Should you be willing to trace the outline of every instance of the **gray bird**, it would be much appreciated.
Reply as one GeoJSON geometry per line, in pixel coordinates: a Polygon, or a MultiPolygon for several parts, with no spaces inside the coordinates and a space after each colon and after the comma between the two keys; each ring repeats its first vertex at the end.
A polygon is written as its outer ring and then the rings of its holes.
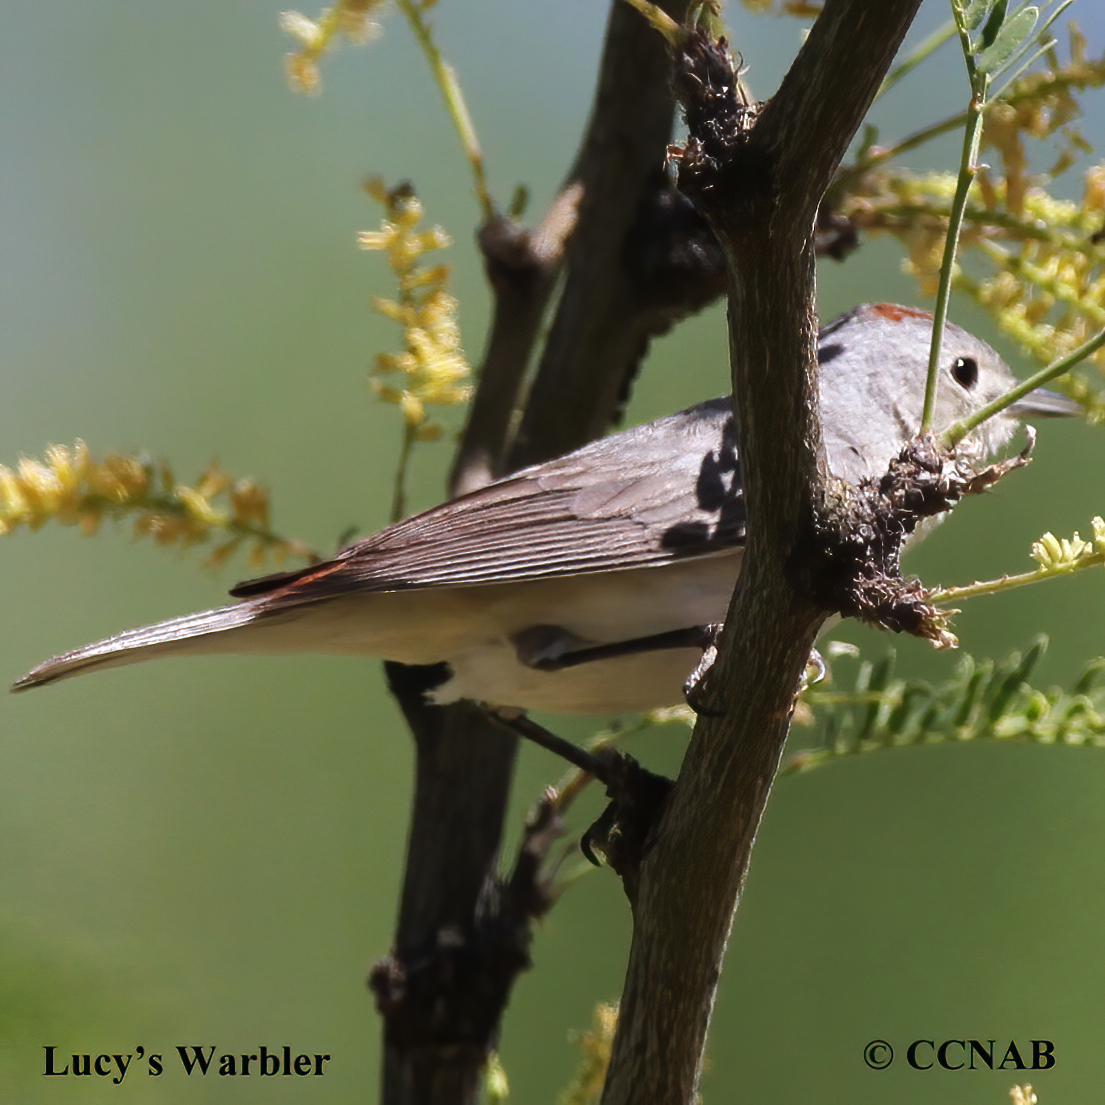
{"type": "MultiPolygon", "coordinates": [[[[694,628],[722,621],[740,568],[745,535],[745,513],[730,399],[723,397],[602,439],[561,458],[537,465],[397,523],[345,549],[331,561],[241,584],[230,592],[242,602],[128,631],[56,657],[30,671],[12,687],[18,691],[84,672],[167,655],[324,653],[362,655],[421,665],[446,664],[444,679],[429,694],[439,704],[467,697],[500,706],[579,714],[633,711],[674,703],[700,657],[694,628]]],[[[881,473],[919,426],[932,317],[909,307],[864,305],[824,326],[819,334],[820,394],[828,465],[834,475],[852,482],[881,473]]],[[[994,350],[962,329],[947,326],[934,422],[938,429],[1007,392],[1016,379],[994,350]]],[[[981,462],[1009,441],[1019,416],[1077,414],[1079,407],[1051,392],[1036,391],[965,438],[960,448],[981,462]]]]}

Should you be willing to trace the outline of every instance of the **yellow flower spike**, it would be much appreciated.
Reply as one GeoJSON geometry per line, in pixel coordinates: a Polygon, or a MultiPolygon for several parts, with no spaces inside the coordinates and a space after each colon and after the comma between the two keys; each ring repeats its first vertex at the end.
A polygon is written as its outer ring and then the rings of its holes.
{"type": "Polygon", "coordinates": [[[6,468],[3,483],[3,497],[6,517],[15,525],[27,524],[34,515],[34,506],[33,501],[29,499],[26,488],[19,479],[16,473],[6,468]]]}
{"type": "Polygon", "coordinates": [[[292,88],[309,95],[317,93],[321,87],[321,77],[317,66],[313,59],[302,54],[295,53],[286,55],[285,64],[285,73],[289,84],[292,88]]]}
{"type": "Polygon", "coordinates": [[[81,439],[77,439],[74,444],[72,451],[73,466],[80,478],[84,478],[92,462],[91,455],[85,442],[81,439]]]}
{"type": "Polygon", "coordinates": [[[362,231],[357,234],[357,245],[364,250],[384,250],[389,249],[396,236],[396,230],[385,222],[379,231],[362,231]]]}
{"type": "Polygon", "coordinates": [[[204,567],[216,567],[226,562],[241,544],[242,537],[234,537],[215,548],[204,561],[204,567]]]}
{"type": "Polygon", "coordinates": [[[254,525],[267,530],[269,523],[269,500],[266,490],[250,480],[243,479],[236,483],[230,493],[230,501],[235,520],[243,524],[254,525]]]}
{"type": "Polygon", "coordinates": [[[193,520],[201,520],[209,524],[216,522],[216,516],[208,501],[198,489],[181,486],[176,489],[175,495],[177,499],[183,506],[186,516],[193,520]]]}
{"type": "Polygon", "coordinates": [[[384,374],[394,372],[413,373],[417,367],[417,362],[413,353],[393,354],[381,354],[376,355],[374,374],[384,374]]]}
{"type": "Polygon", "coordinates": [[[189,499],[193,497],[205,503],[216,494],[225,489],[226,484],[219,479],[219,471],[209,466],[201,474],[194,487],[178,489],[178,494],[186,495],[189,499]]]}
{"type": "Polygon", "coordinates": [[[78,514],[76,521],[82,536],[92,536],[98,531],[102,518],[102,513],[92,509],[83,509],[78,514]]]}
{"type": "Polygon", "coordinates": [[[365,42],[379,35],[381,28],[367,18],[369,14],[383,7],[382,0],[341,0],[323,11],[316,21],[298,12],[292,11],[282,13],[279,20],[281,29],[298,43],[298,50],[286,56],[286,73],[293,88],[308,93],[316,93],[321,85],[317,63],[330,48],[336,38],[340,36],[354,42],[365,42]]]}
{"type": "Polygon", "coordinates": [[[411,231],[421,218],[423,211],[421,203],[412,191],[409,195],[399,195],[391,208],[393,216],[401,229],[411,231]]]}
{"type": "Polygon", "coordinates": [[[140,476],[127,463],[127,458],[109,455],[99,464],[90,465],[88,476],[88,484],[90,493],[115,501],[123,501],[136,490],[135,485],[140,476]]]}
{"type": "Polygon", "coordinates": [[[618,1015],[618,1004],[599,1003],[594,1009],[591,1030],[570,1033],[580,1053],[577,1069],[573,1079],[560,1098],[561,1105],[588,1105],[599,1100],[608,1067],[618,1015]]]}
{"type": "Polygon", "coordinates": [[[430,442],[439,440],[442,436],[444,432],[443,428],[439,423],[431,422],[424,422],[415,430],[415,439],[421,442],[430,442]]]}
{"type": "Polygon", "coordinates": [[[458,301],[451,295],[439,287],[435,286],[429,289],[423,298],[420,314],[424,317],[429,317],[446,320],[455,325],[455,313],[458,307],[458,301]]]}
{"type": "Polygon", "coordinates": [[[75,486],[76,474],[74,459],[66,448],[58,445],[47,446],[45,457],[45,464],[52,472],[59,491],[65,492],[75,486]]]}
{"type": "Polygon", "coordinates": [[[441,227],[437,226],[423,232],[417,236],[416,240],[421,252],[426,253],[438,249],[451,247],[453,241],[450,235],[441,227]]]}
{"type": "Polygon", "coordinates": [[[396,275],[402,280],[407,273],[416,265],[421,255],[416,243],[412,242],[411,237],[404,235],[399,235],[386,253],[389,266],[396,275]]]}
{"type": "Polygon", "coordinates": [[[51,490],[53,483],[53,476],[49,469],[39,462],[28,458],[21,458],[18,468],[18,479],[24,490],[24,494],[36,502],[51,490]]]}
{"type": "Polygon", "coordinates": [[[445,265],[439,265],[428,269],[414,272],[404,275],[402,289],[407,292],[412,292],[422,288],[433,290],[438,289],[443,286],[447,279],[450,271],[449,266],[445,265]]]}
{"type": "Polygon", "coordinates": [[[279,24],[282,31],[298,41],[300,45],[310,50],[318,49],[322,45],[323,33],[322,29],[317,22],[296,11],[285,11],[279,15],[279,24]]]}
{"type": "MultiPolygon", "coordinates": [[[[428,328],[435,345],[439,351],[446,354],[450,362],[457,360],[455,354],[460,344],[460,334],[455,322],[451,317],[446,319],[436,320],[428,328]]],[[[468,366],[464,365],[465,372],[468,366]]]]}
{"type": "Polygon", "coordinates": [[[1036,302],[1025,305],[1023,312],[1023,317],[1030,326],[1037,326],[1043,323],[1046,316],[1050,311],[1053,305],[1052,297],[1040,297],[1036,302]]]}
{"type": "Polygon", "coordinates": [[[416,307],[409,303],[401,303],[391,299],[380,297],[371,297],[370,304],[377,313],[381,314],[404,327],[409,327],[415,324],[418,318],[418,312],[416,307]]]}
{"type": "Polygon", "coordinates": [[[1094,549],[1099,554],[1105,554],[1105,519],[1099,516],[1095,516],[1092,520],[1093,538],[1094,549]]]}
{"type": "Polygon", "coordinates": [[[1075,532],[1071,541],[1064,541],[1064,550],[1071,559],[1077,559],[1088,553],[1091,549],[1091,544],[1083,540],[1077,532],[1075,532]]]}
{"type": "Polygon", "coordinates": [[[422,423],[425,417],[424,408],[421,399],[408,392],[402,395],[399,401],[400,409],[408,425],[416,427],[422,423]]]}
{"type": "Polygon", "coordinates": [[[413,325],[407,328],[405,336],[407,346],[418,364],[424,363],[432,356],[436,349],[436,344],[432,340],[426,329],[418,325],[413,325]]]}
{"type": "MultiPolygon", "coordinates": [[[[254,542],[254,556],[272,554],[279,563],[289,551],[309,561],[320,559],[302,544],[279,537],[268,527],[268,496],[253,480],[234,481],[215,464],[203,472],[195,487],[176,486],[167,463],[154,463],[144,458],[112,454],[97,463],[83,442],[77,441],[71,450],[61,446],[49,446],[43,462],[25,458],[15,470],[0,466],[0,536],[23,526],[34,531],[49,520],[77,526],[83,535],[94,535],[106,515],[117,519],[131,514],[135,536],[148,536],[159,545],[188,545],[208,540],[220,533],[229,534],[229,543],[254,542]],[[225,495],[231,509],[219,510],[211,500],[225,495]]],[[[228,552],[216,551],[215,560],[224,559],[228,552]]]]}
{"type": "Polygon", "coordinates": [[[445,291],[450,271],[448,264],[423,265],[425,255],[451,245],[451,238],[442,228],[418,229],[424,208],[410,184],[403,184],[388,190],[378,177],[365,181],[364,190],[385,208],[380,231],[364,231],[358,239],[364,248],[383,249],[398,286],[397,298],[372,298],[373,309],[403,327],[403,352],[376,354],[372,371],[374,375],[402,375],[396,387],[371,378],[371,386],[378,399],[399,405],[405,424],[392,516],[400,517],[404,504],[403,484],[411,447],[417,441],[430,441],[441,435],[436,427],[431,431],[425,408],[427,404],[452,405],[465,401],[469,391],[466,382],[472,373],[460,350],[460,332],[456,321],[457,301],[445,291]]]}
{"type": "Polygon", "coordinates": [[[1044,568],[1053,569],[1061,556],[1061,547],[1058,541],[1049,530],[1037,541],[1032,544],[1031,557],[1044,568]]]}

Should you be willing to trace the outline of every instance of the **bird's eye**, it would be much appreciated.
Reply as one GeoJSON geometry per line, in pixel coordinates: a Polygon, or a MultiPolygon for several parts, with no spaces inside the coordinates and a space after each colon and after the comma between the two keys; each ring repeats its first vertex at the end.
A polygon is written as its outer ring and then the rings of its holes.
{"type": "Polygon", "coordinates": [[[973,358],[969,357],[957,357],[951,366],[951,373],[954,379],[966,390],[972,390],[977,383],[979,374],[978,362],[973,358]]]}

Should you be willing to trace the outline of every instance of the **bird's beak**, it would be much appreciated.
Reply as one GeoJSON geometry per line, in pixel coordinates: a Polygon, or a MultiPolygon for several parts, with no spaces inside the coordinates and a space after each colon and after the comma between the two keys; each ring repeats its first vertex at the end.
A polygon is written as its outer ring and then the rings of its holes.
{"type": "Polygon", "coordinates": [[[1068,417],[1083,414],[1082,406],[1066,396],[1039,387],[1011,405],[1006,412],[1020,418],[1031,417],[1068,417]]]}

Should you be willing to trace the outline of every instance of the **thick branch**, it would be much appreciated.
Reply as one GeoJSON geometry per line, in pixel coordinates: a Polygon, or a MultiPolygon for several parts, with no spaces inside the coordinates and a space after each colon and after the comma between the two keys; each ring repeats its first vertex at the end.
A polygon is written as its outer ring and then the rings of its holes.
{"type": "MultiPolygon", "coordinates": [[[[540,229],[517,240],[518,252],[512,257],[506,223],[485,227],[482,235],[496,306],[481,384],[453,475],[454,489],[474,486],[505,468],[516,468],[601,434],[613,416],[630,364],[635,363],[643,339],[627,311],[612,311],[604,295],[588,293],[609,280],[624,290],[625,275],[613,277],[638,200],[662,160],[675,112],[668,84],[668,59],[651,34],[615,0],[589,132],[564,190],[540,229]],[[556,326],[563,335],[556,351],[547,351],[524,420],[527,431],[503,463],[504,439],[547,296],[560,266],[562,242],[570,231],[581,189],[587,200],[577,241],[586,226],[585,242],[569,255],[567,285],[576,289],[560,306],[556,326]],[[617,335],[616,349],[594,341],[595,336],[617,335]],[[578,384],[581,367],[588,386],[578,384]]],[[[372,976],[385,1018],[385,1056],[382,1099],[385,1105],[467,1105],[477,1099],[482,1064],[496,1044],[499,1019],[513,980],[482,991],[477,973],[464,986],[420,993],[413,1011],[403,1003],[410,991],[392,983],[407,977],[412,960],[430,958],[426,978],[445,978],[455,953],[441,943],[459,940],[485,960],[525,965],[512,951],[519,937],[515,923],[498,930],[507,939],[500,958],[483,941],[487,917],[479,915],[496,870],[501,831],[516,743],[466,704],[440,709],[423,705],[417,668],[402,674],[392,665],[391,680],[414,680],[398,696],[411,722],[416,741],[417,783],[403,900],[394,951],[372,976]],[[473,998],[485,1001],[477,1015],[473,998]]]]}
{"type": "Polygon", "coordinates": [[[915,13],[920,0],[829,0],[777,95],[759,113],[742,108],[733,92],[735,78],[718,53],[694,38],[677,65],[677,83],[691,130],[679,181],[713,226],[729,263],[731,355],[750,538],[716,665],[707,678],[706,701],[723,713],[701,715],[678,780],[642,865],[632,950],[604,1103],[690,1103],[695,1096],[713,999],[731,921],[746,877],[752,846],[787,734],[795,691],[817,629],[827,612],[794,587],[792,558],[817,517],[832,509],[833,489],[825,477],[816,393],[813,236],[817,205],[915,13]]]}
{"type": "Polygon", "coordinates": [[[548,300],[563,263],[565,246],[575,226],[582,187],[571,181],[556,197],[541,224],[533,230],[525,229],[506,217],[497,217],[480,228],[479,239],[494,300],[491,328],[479,376],[480,381],[456,455],[449,488],[453,495],[476,489],[502,474],[509,429],[548,300]]]}
{"type": "MultiPolygon", "coordinates": [[[[583,188],[578,221],[568,248],[566,281],[509,464],[512,469],[565,453],[604,433],[656,325],[647,311],[643,311],[637,276],[625,259],[633,225],[655,185],[672,131],[674,100],[669,84],[670,59],[662,40],[626,5],[616,0],[611,9],[595,101],[584,142],[569,179],[583,188]]],[[[688,0],[667,0],[662,5],[675,19],[683,19],[688,0]]]]}
{"type": "Polygon", "coordinates": [[[862,120],[920,4],[919,0],[886,0],[875,5],[857,0],[829,1],[775,95],[764,105],[763,128],[758,128],[754,141],[766,149],[777,150],[778,164],[775,181],[782,190],[780,202],[798,212],[820,201],[862,120]]]}
{"type": "MultiPolygon", "coordinates": [[[[388,663],[389,686],[403,708],[415,740],[416,776],[404,883],[392,954],[375,967],[370,982],[385,1022],[381,1101],[386,1105],[476,1102],[481,1075],[505,996],[477,984],[493,975],[499,951],[479,938],[475,925],[478,902],[489,891],[498,855],[517,742],[516,738],[490,725],[482,711],[470,702],[442,708],[424,703],[422,677],[428,670],[388,663]],[[471,975],[459,978],[450,960],[459,956],[471,975]]],[[[511,959],[507,989],[520,964],[511,959]]]]}

